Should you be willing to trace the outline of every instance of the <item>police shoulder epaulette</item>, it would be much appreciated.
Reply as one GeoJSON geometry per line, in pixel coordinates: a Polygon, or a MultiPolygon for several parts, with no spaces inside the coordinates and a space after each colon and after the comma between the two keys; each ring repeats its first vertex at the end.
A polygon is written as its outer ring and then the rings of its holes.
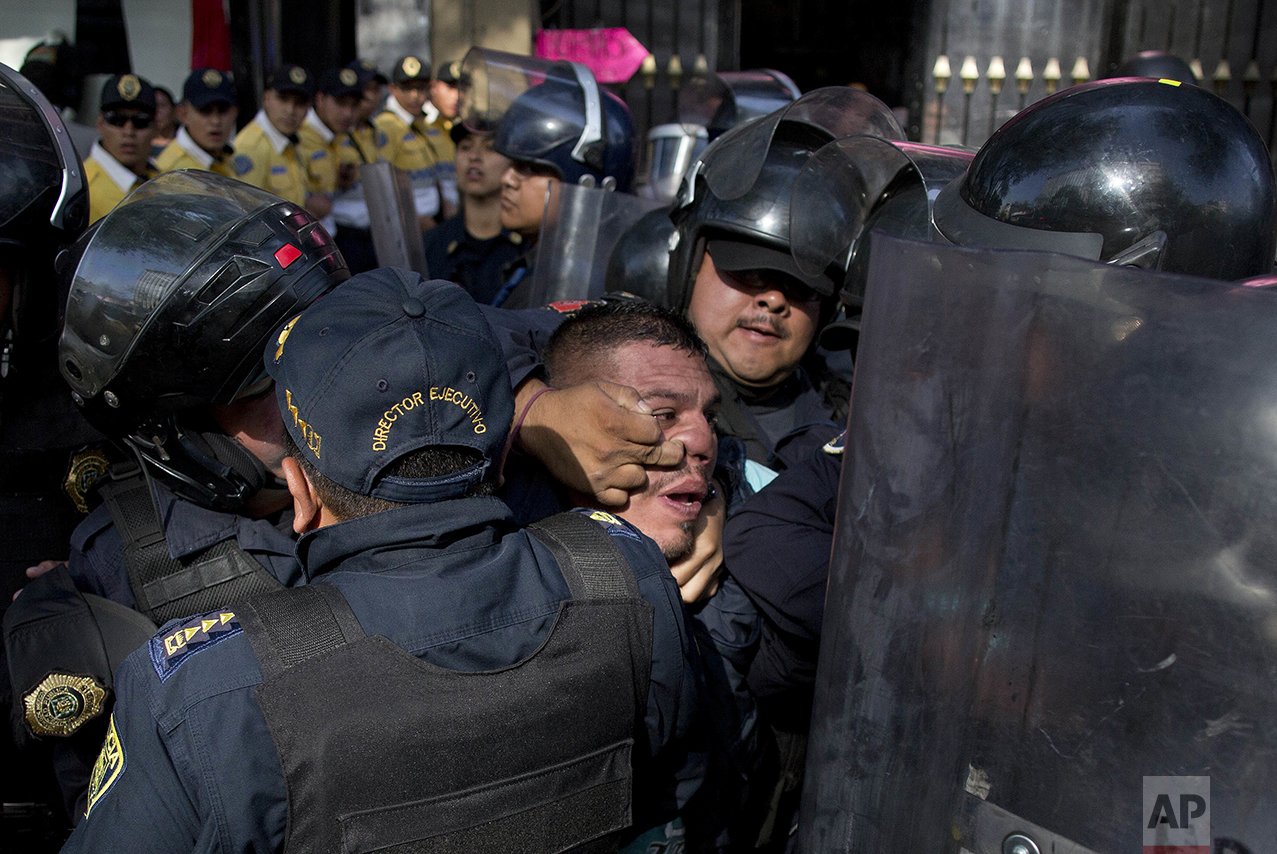
{"type": "Polygon", "coordinates": [[[237,154],[232,159],[232,166],[237,175],[243,175],[250,171],[253,167],[252,159],[246,155],[242,154],[237,154]]]}
{"type": "Polygon", "coordinates": [[[575,512],[582,513],[602,525],[607,533],[614,537],[620,537],[638,541],[642,541],[642,535],[639,530],[627,521],[606,511],[583,508],[576,508],[575,512]]]}
{"type": "Polygon", "coordinates": [[[157,674],[162,681],[166,680],[177,668],[192,656],[240,633],[242,629],[237,616],[231,610],[217,610],[189,619],[162,635],[156,635],[149,642],[150,657],[157,674]]]}
{"type": "Polygon", "coordinates": [[[822,449],[826,454],[842,456],[845,448],[846,432],[845,430],[836,437],[824,445],[822,449]]]}

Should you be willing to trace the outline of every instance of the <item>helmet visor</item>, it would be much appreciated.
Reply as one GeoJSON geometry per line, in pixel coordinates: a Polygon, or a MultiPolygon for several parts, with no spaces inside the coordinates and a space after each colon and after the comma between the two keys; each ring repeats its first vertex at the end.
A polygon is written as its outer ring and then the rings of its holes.
{"type": "Polygon", "coordinates": [[[579,139],[585,122],[586,100],[579,73],[571,63],[518,55],[482,48],[471,48],[463,61],[460,89],[460,113],[462,122],[475,132],[495,132],[509,114],[516,127],[502,127],[501,137],[506,140],[507,156],[516,157],[523,153],[533,157],[562,144],[579,139]]]}
{"type": "MultiPolygon", "coordinates": [[[[60,347],[61,366],[73,388],[85,396],[95,395],[115,376],[155,309],[168,300],[194,300],[195,293],[180,293],[188,283],[209,284],[204,279],[187,275],[206,254],[216,248],[229,231],[253,213],[282,203],[279,198],[244,183],[199,170],[184,170],[160,175],[138,188],[82,238],[83,250],[71,282],[64,330],[60,347]]],[[[216,297],[204,286],[199,298],[211,301],[205,308],[215,309],[216,297]]],[[[226,288],[234,284],[234,277],[227,278],[226,288]]],[[[264,225],[263,241],[271,236],[264,225]]]]}
{"type": "Polygon", "coordinates": [[[0,226],[6,225],[50,189],[57,194],[49,218],[50,225],[60,229],[70,224],[64,222],[68,207],[84,190],[82,167],[58,114],[40,92],[27,79],[0,63],[0,138],[3,142],[4,157],[0,159],[0,226]]]}
{"type": "Polygon", "coordinates": [[[824,132],[831,140],[854,135],[865,135],[891,140],[903,140],[905,135],[893,113],[883,102],[863,91],[846,87],[826,87],[808,93],[788,106],[750,124],[739,127],[722,138],[720,156],[706,169],[706,179],[712,192],[720,198],[729,200],[742,196],[753,186],[761,171],[774,134],[782,121],[805,125],[824,132]]]}
{"type": "Polygon", "coordinates": [[[911,143],[894,142],[868,136],[855,136],[834,141],[820,149],[804,166],[795,182],[791,204],[790,240],[792,252],[800,270],[814,276],[837,261],[845,260],[862,231],[866,220],[893,183],[908,169],[923,186],[929,201],[933,200],[939,189],[964,173],[972,157],[970,152],[911,143]]]}

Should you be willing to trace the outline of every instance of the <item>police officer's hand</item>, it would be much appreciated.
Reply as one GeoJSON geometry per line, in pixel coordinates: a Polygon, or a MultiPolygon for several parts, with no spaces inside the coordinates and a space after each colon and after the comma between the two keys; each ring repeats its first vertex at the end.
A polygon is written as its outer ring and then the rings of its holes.
{"type": "Polygon", "coordinates": [[[663,441],[662,432],[650,409],[633,388],[605,382],[589,383],[564,389],[549,390],[532,399],[546,385],[532,378],[518,387],[516,412],[526,412],[514,444],[519,450],[539,460],[558,481],[578,492],[592,496],[603,505],[618,506],[626,503],[629,491],[643,488],[648,480],[645,466],[677,466],[685,455],[681,441],[663,441]]]}
{"type": "Polygon", "coordinates": [[[695,538],[692,553],[669,566],[680,589],[680,593],[684,602],[690,604],[710,597],[717,591],[723,567],[723,535],[726,513],[726,504],[721,485],[715,484],[716,496],[704,503],[693,528],[695,538]]]}
{"type": "MultiPolygon", "coordinates": [[[[28,578],[33,580],[53,569],[66,564],[66,560],[44,560],[34,566],[26,568],[25,573],[28,578]]],[[[18,596],[22,591],[20,589],[14,592],[12,599],[16,600],[18,596]]]]}

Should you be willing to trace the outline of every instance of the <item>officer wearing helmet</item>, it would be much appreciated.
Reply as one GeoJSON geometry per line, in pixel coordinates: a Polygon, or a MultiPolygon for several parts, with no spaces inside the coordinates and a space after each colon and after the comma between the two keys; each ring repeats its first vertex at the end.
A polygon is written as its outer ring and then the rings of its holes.
{"type": "Polygon", "coordinates": [[[211,173],[192,170],[159,176],[135,192],[68,251],[65,272],[71,284],[57,363],[84,418],[121,446],[130,461],[114,465],[96,485],[100,505],[73,530],[69,562],[28,584],[4,618],[5,641],[15,694],[24,704],[26,732],[55,742],[59,778],[72,817],[82,817],[90,756],[102,737],[112,695],[112,670],[126,641],[141,642],[136,628],[237,601],[252,592],[277,588],[300,580],[285,512],[292,505],[282,481],[283,429],[261,361],[260,348],[284,316],[308,304],[349,275],[329,237],[305,211],[253,187],[211,173]],[[123,637],[96,618],[102,603],[130,629],[123,637]],[[140,613],[122,617],[120,606],[140,613]]]}
{"type": "Polygon", "coordinates": [[[626,522],[598,510],[565,513],[533,531],[513,527],[509,509],[492,495],[516,410],[496,339],[474,303],[456,286],[385,268],[352,278],[279,327],[263,350],[291,447],[284,463],[307,584],[170,624],[120,667],[120,697],[95,769],[86,815],[64,850],[189,850],[215,837],[234,850],[336,850],[343,846],[445,850],[615,850],[619,836],[645,807],[645,769],[680,750],[696,701],[698,670],[678,590],[656,546],[626,522]]]}
{"type": "Polygon", "coordinates": [[[685,311],[710,349],[711,369],[724,399],[719,428],[744,440],[751,461],[776,468],[784,467],[783,441],[814,425],[840,421],[845,413],[846,385],[810,358],[818,329],[832,317],[843,272],[835,263],[815,272],[799,269],[790,248],[791,197],[798,172],[817,149],[836,138],[854,133],[903,140],[903,133],[888,107],[868,94],[849,89],[821,89],[760,120],[734,129],[712,143],[689,171],[670,215],[676,229],[671,241],[667,304],[685,311]]]}
{"type": "Polygon", "coordinates": [[[625,103],[601,87],[585,65],[520,56],[482,48],[472,48],[461,65],[463,121],[474,130],[494,131],[492,149],[513,161],[501,179],[501,227],[522,236],[523,254],[502,272],[506,282],[493,304],[502,305],[521,283],[529,282],[536,243],[545,219],[552,186],[559,182],[628,193],[633,179],[633,122],[625,103]]]}

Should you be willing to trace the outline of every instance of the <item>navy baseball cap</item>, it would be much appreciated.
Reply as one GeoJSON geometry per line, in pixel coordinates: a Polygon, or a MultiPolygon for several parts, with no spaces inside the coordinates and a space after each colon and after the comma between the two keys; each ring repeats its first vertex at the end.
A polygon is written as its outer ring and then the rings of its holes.
{"type": "Polygon", "coordinates": [[[313,98],[315,93],[315,83],[313,77],[301,66],[289,64],[276,69],[269,77],[266,88],[282,93],[291,92],[301,95],[306,98],[313,98]]]}
{"type": "Polygon", "coordinates": [[[356,493],[404,503],[421,503],[462,497],[474,483],[497,480],[501,456],[513,416],[514,400],[506,365],[495,336],[472,299],[462,288],[402,269],[382,268],[352,277],[286,323],[268,343],[264,356],[287,430],[305,458],[330,480],[356,493]],[[480,452],[482,461],[462,471],[428,480],[381,476],[389,465],[407,453],[426,447],[470,448],[480,452]]]}
{"type": "Polygon", "coordinates": [[[431,78],[431,67],[429,62],[425,61],[414,55],[407,55],[398,60],[391,74],[391,82],[397,85],[413,82],[428,82],[431,78]]]}
{"type": "Polygon", "coordinates": [[[372,61],[365,59],[357,59],[350,62],[345,67],[355,71],[359,77],[359,84],[361,88],[366,85],[369,80],[375,80],[384,85],[389,82],[387,77],[378,68],[372,61]]]}
{"type": "Polygon", "coordinates": [[[114,76],[107,80],[103,87],[100,100],[100,111],[106,111],[123,107],[139,109],[153,114],[156,110],[155,90],[145,79],[131,73],[114,76]]]}
{"type": "Polygon", "coordinates": [[[328,69],[318,78],[318,92],[334,97],[340,97],[350,95],[362,98],[363,88],[358,72],[350,68],[345,67],[338,69],[328,69]]]}
{"type": "Polygon", "coordinates": [[[192,71],[186,80],[183,89],[183,100],[197,109],[202,109],[212,103],[221,102],[231,105],[236,105],[236,97],[232,78],[230,74],[213,68],[202,68],[192,71]]]}

